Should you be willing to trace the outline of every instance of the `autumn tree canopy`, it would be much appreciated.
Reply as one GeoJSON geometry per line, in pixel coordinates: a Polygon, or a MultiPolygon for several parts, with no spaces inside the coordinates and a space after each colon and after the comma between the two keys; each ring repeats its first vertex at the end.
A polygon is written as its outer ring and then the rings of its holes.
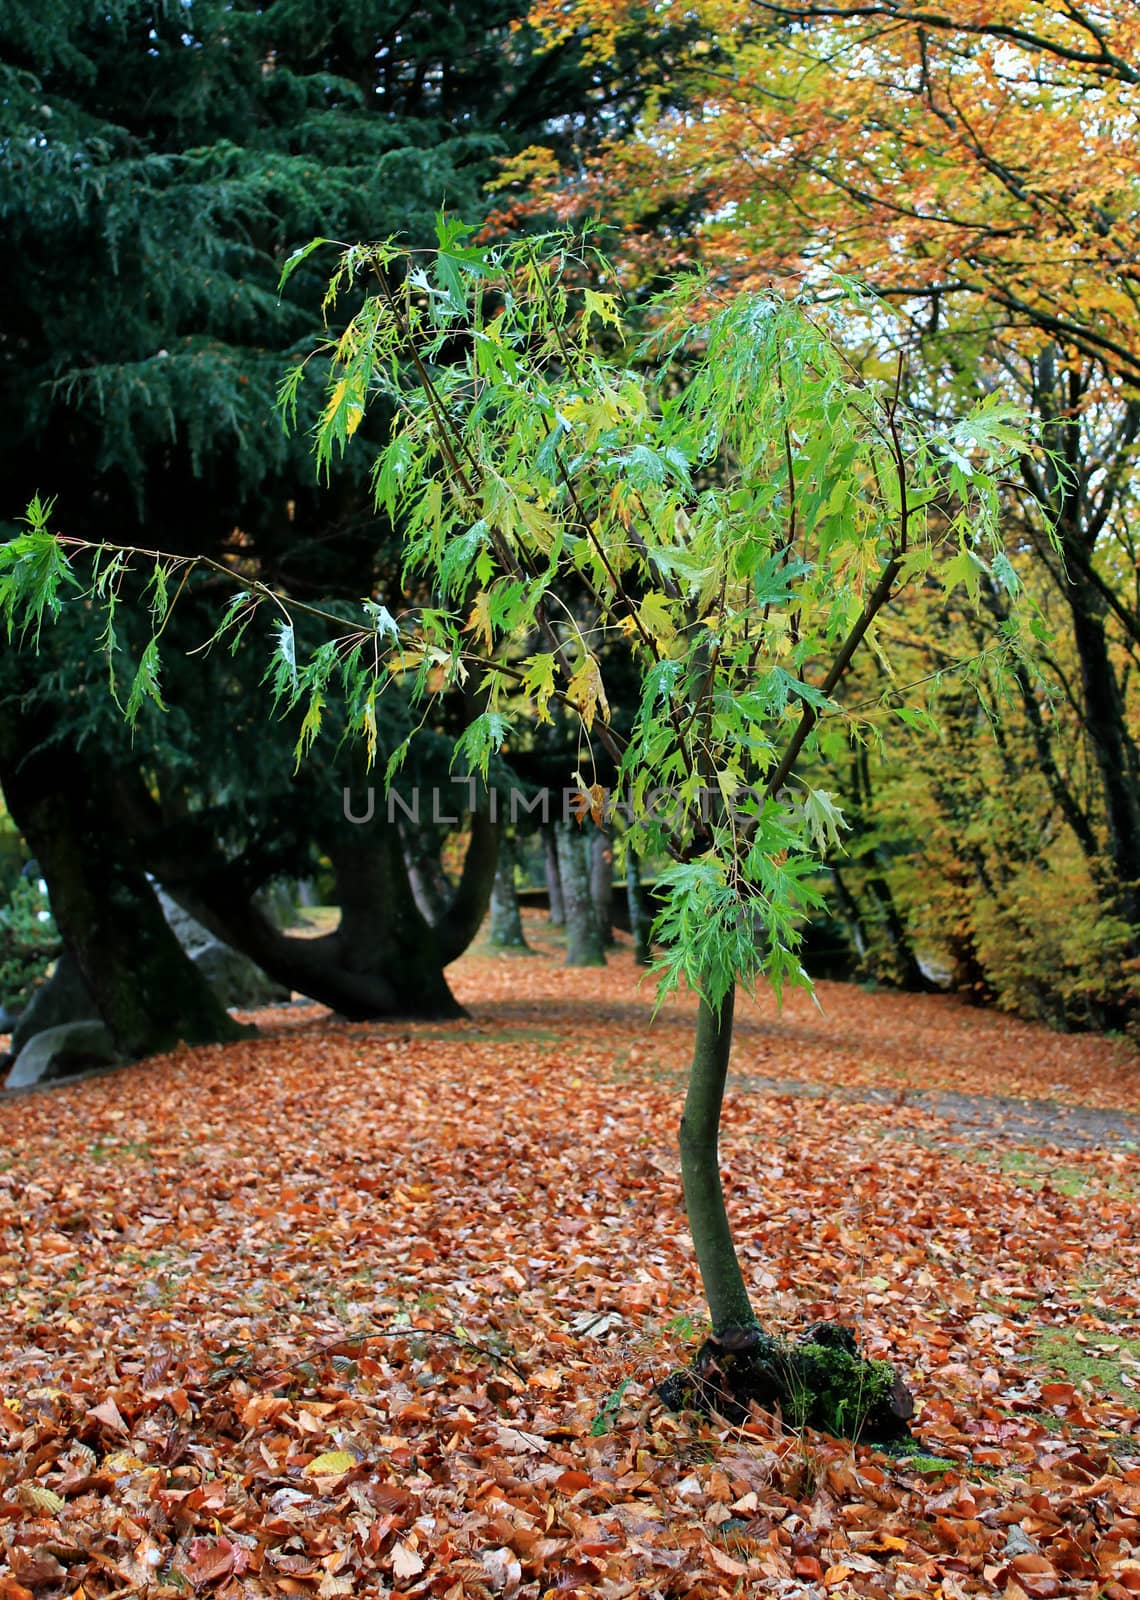
{"type": "MultiPolygon", "coordinates": [[[[703,261],[736,283],[761,284],[795,270],[816,276],[848,271],[899,300],[923,300],[932,319],[961,299],[984,299],[998,309],[1009,331],[1035,330],[1096,359],[1130,383],[1140,378],[1136,272],[1139,156],[1133,136],[1140,83],[1140,20],[1134,8],[1011,0],[999,5],[957,0],[932,8],[897,0],[785,6],[768,0],[706,0],[697,5],[654,7],[654,26],[683,10],[699,33],[677,71],[676,104],[652,106],[635,133],[590,152],[580,178],[559,192],[560,207],[591,206],[619,225],[675,212],[703,261]]],[[[627,30],[643,24],[639,7],[619,0],[540,0],[531,15],[556,39],[587,32],[593,52],[604,60],[627,30]]]]}
{"type": "MultiPolygon", "coordinates": [[[[967,397],[1003,392],[1037,417],[1053,463],[1046,471],[1026,457],[1003,491],[1018,569],[1050,617],[1052,695],[1019,691],[1025,718],[1006,732],[1007,770],[1037,767],[1042,781],[1025,823],[1043,839],[1059,824],[1071,894],[1100,908],[1084,944],[1090,997],[1107,965],[1114,973],[1103,1022],[1132,1008],[1140,910],[1140,777],[1131,663],[1139,638],[1133,540],[1140,334],[1134,269],[1140,169],[1135,145],[1140,29],[1134,8],[1020,3],[981,6],[959,0],[932,9],[900,2],[686,6],[695,36],[664,100],[651,103],[634,132],[584,146],[573,165],[536,146],[504,168],[502,217],[516,220],[534,208],[602,218],[645,281],[679,263],[704,269],[711,298],[739,285],[803,283],[826,302],[854,278],[894,305],[903,320],[870,321],[850,334],[864,361],[905,356],[907,394],[932,415],[953,415],[967,397]]],[[[1003,926],[1005,949],[1022,942],[1006,852],[995,875],[972,862],[956,815],[969,809],[954,777],[939,786],[943,821],[959,848],[946,855],[945,903],[959,899],[956,967],[977,993],[1025,1005],[1025,985],[980,975],[977,940],[996,948],[982,924],[1003,926]]],[[[533,13],[550,38],[583,42],[599,61],[612,60],[622,38],[645,23],[635,5],[541,2],[533,13]]],[[[848,908],[898,946],[895,890],[910,891],[884,859],[921,873],[923,835],[903,828],[852,881],[887,888],[889,905],[861,892],[848,908]]],[[[914,642],[906,678],[937,679],[947,659],[969,653],[966,635],[946,653],[950,614],[898,616],[895,626],[914,642]]],[[[983,693],[963,750],[978,782],[993,738],[983,693]]],[[[1078,1018],[1053,989],[1047,962],[1039,968],[1043,1010],[1078,1018]]],[[[935,917],[921,894],[911,901],[917,937],[928,942],[935,917]]],[[[666,5],[653,12],[667,22],[682,9],[666,5]]],[[[864,815],[867,795],[844,797],[864,815]]]]}

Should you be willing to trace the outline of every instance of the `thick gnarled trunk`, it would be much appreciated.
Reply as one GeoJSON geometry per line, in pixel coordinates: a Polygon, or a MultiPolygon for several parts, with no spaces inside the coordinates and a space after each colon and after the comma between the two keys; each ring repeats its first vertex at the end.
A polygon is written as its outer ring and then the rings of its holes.
{"type": "Polygon", "coordinates": [[[165,1051],[182,1042],[193,1044],[230,1041],[246,1032],[221,1005],[170,929],[142,866],[117,829],[98,772],[76,754],[50,741],[50,729],[39,719],[23,719],[10,700],[0,741],[0,775],[10,811],[38,861],[48,886],[53,916],[118,1050],[132,1059],[165,1051]]]}
{"type": "Polygon", "coordinates": [[[485,813],[475,813],[461,879],[440,921],[431,923],[417,904],[397,825],[381,820],[359,828],[352,836],[338,835],[328,846],[342,918],[336,930],[309,940],[280,932],[246,892],[236,889],[224,862],[215,862],[211,871],[188,873],[184,856],[154,857],[154,870],[174,897],[216,934],[255,961],[271,978],[355,1021],[390,1018],[451,1019],[465,1014],[446,981],[445,970],[471,944],[487,910],[497,860],[497,830],[485,813]]]}

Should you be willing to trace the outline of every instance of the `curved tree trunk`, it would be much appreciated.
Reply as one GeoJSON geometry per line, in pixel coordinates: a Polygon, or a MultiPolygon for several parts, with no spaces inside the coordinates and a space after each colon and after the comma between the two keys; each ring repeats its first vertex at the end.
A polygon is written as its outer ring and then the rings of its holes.
{"type": "Polygon", "coordinates": [[[493,948],[521,951],[529,951],[522,926],[516,880],[516,854],[513,838],[501,832],[499,838],[498,859],[490,901],[490,928],[488,942],[493,948]]]}
{"type": "Polygon", "coordinates": [[[884,934],[894,960],[899,986],[909,992],[938,992],[938,985],[928,978],[920,966],[907,929],[897,907],[889,881],[882,867],[881,853],[876,850],[872,852],[871,858],[879,870],[872,870],[866,880],[866,888],[876,905],[884,934]]]}
{"type": "Polygon", "coordinates": [[[687,1216],[712,1322],[713,1338],[722,1343],[737,1337],[746,1329],[759,1326],[745,1286],[728,1221],[719,1167],[719,1129],[732,1040],[735,990],[731,989],[717,1009],[702,998],[699,1004],[695,1045],[679,1138],[682,1178],[687,1216]]]}
{"type": "Polygon", "coordinates": [[[262,912],[248,868],[225,857],[213,836],[190,819],[186,826],[173,826],[134,770],[118,773],[114,800],[143,862],[173,898],[217,936],[253,960],[269,977],[354,1021],[387,1018],[450,1019],[464,1014],[443,976],[447,966],[463,953],[477,934],[487,910],[497,857],[498,831],[485,808],[474,813],[461,878],[441,919],[430,922],[418,908],[407,868],[399,824],[380,815],[347,826],[341,821],[318,837],[333,864],[342,919],[335,931],[311,940],[284,933],[262,912]]]}
{"type": "Polygon", "coordinates": [[[559,871],[562,888],[567,939],[567,966],[605,966],[604,944],[591,892],[589,842],[577,822],[557,824],[557,846],[559,871]]]}
{"type": "Polygon", "coordinates": [[[23,718],[9,700],[0,739],[0,775],[10,811],[38,861],[49,890],[53,915],[119,1051],[132,1058],[164,1052],[181,1042],[192,1044],[231,1041],[248,1032],[226,1012],[167,924],[153,888],[137,858],[114,825],[109,799],[97,774],[76,753],[49,742],[50,730],[39,718],[23,718]]]}
{"type": "Polygon", "coordinates": [[[380,821],[336,838],[328,848],[336,876],[341,919],[336,931],[315,939],[298,938],[279,931],[235,880],[225,860],[188,863],[182,851],[165,856],[153,838],[148,863],[175,899],[226,942],[243,952],[275,980],[355,1021],[392,1017],[447,1019],[465,1014],[446,983],[445,968],[467,949],[482,922],[489,901],[497,856],[497,830],[486,813],[475,813],[461,880],[440,922],[428,922],[415,901],[397,825],[380,821]]]}
{"type": "Polygon", "coordinates": [[[719,1164],[719,1129],[732,1040],[734,993],[732,987],[718,1007],[700,1000],[695,1045],[679,1140],[686,1211],[713,1329],[688,1370],[671,1375],[657,1389],[670,1406],[692,1405],[742,1422],[753,1403],[765,1410],[777,1410],[792,1427],[809,1425],[846,1436],[888,1439],[906,1436],[914,1405],[908,1390],[888,1363],[862,1358],[851,1330],[833,1321],[811,1325],[794,1342],[774,1336],[762,1327],[751,1304],[728,1222],[719,1164]]]}

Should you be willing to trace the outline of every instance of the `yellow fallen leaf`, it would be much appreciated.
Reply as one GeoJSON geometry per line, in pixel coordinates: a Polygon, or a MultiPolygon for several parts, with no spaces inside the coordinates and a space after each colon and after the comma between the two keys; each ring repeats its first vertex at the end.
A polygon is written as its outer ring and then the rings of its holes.
{"type": "Polygon", "coordinates": [[[355,1457],[344,1451],[333,1451],[323,1453],[309,1462],[305,1469],[305,1475],[330,1477],[340,1475],[351,1470],[357,1464],[355,1457]]]}
{"type": "Polygon", "coordinates": [[[17,1487],[17,1498],[21,1504],[40,1514],[57,1515],[65,1508],[65,1501],[53,1491],[39,1484],[25,1481],[17,1487]]]}

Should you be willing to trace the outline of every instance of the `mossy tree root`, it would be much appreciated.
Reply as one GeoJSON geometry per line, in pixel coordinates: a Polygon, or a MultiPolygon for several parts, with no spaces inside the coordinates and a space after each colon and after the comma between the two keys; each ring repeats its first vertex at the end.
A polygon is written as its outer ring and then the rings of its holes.
{"type": "Polygon", "coordinates": [[[777,1412],[790,1428],[809,1427],[838,1436],[884,1443],[910,1437],[909,1422],[914,1413],[913,1397],[890,1363],[863,1358],[851,1330],[841,1324],[824,1322],[811,1325],[794,1341],[783,1340],[754,1325],[726,1329],[703,1344],[690,1367],[673,1373],[656,1387],[658,1395],[672,1410],[693,1409],[706,1414],[715,1413],[737,1424],[747,1419],[753,1405],[766,1412],[777,1412]]]}
{"type": "Polygon", "coordinates": [[[719,1163],[718,1140],[733,1032],[734,988],[731,984],[718,1005],[700,999],[694,1053],[679,1140],[686,1211],[713,1329],[690,1369],[674,1374],[657,1387],[660,1397],[673,1409],[689,1407],[742,1422],[753,1407],[779,1414],[791,1428],[811,1427],[843,1437],[888,1441],[907,1437],[914,1408],[910,1393],[890,1363],[863,1358],[849,1329],[837,1323],[817,1322],[793,1341],[777,1338],[763,1328],[751,1304],[728,1221],[719,1163]]]}

